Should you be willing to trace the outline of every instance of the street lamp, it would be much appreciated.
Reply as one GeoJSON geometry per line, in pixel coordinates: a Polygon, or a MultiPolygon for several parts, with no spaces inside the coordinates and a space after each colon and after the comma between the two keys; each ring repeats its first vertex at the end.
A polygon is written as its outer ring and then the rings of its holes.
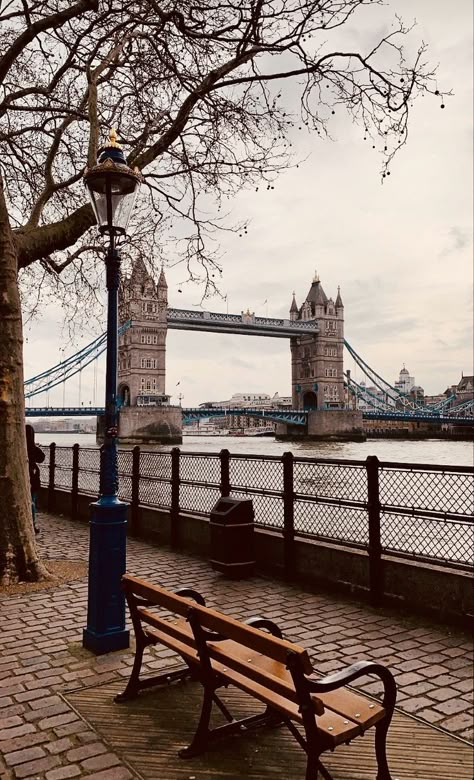
{"type": "Polygon", "coordinates": [[[109,142],[99,150],[97,165],[87,169],[84,175],[84,183],[89,195],[100,233],[109,237],[109,243],[105,260],[108,297],[104,444],[101,449],[99,499],[91,505],[88,604],[87,625],[83,632],[83,646],[98,655],[129,646],[129,631],[125,629],[125,602],[120,580],[126,569],[126,526],[128,505],[118,499],[117,416],[118,296],[120,269],[120,256],[116,239],[124,236],[142,177],[138,169],[133,170],[128,166],[122,150],[117,141],[117,133],[112,129],[109,142]]]}

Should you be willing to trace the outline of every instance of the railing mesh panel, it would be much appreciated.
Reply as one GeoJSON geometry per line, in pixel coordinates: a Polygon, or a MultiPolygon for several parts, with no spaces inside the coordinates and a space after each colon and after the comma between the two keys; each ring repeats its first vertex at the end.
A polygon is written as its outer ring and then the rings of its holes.
{"type": "Polygon", "coordinates": [[[56,447],[56,454],[55,479],[55,486],[60,489],[70,490],[72,486],[72,472],[73,452],[72,448],[62,447],[56,447]]]}
{"type": "Polygon", "coordinates": [[[50,447],[41,447],[45,455],[45,459],[43,463],[39,464],[40,472],[41,486],[48,486],[49,482],[49,474],[50,452],[50,447]]]}
{"type": "Polygon", "coordinates": [[[437,560],[471,565],[474,561],[474,523],[467,521],[456,521],[381,512],[381,540],[382,548],[387,552],[402,552],[416,557],[420,556],[437,560]]]}
{"type": "Polygon", "coordinates": [[[255,457],[237,458],[231,457],[230,464],[230,483],[233,488],[247,487],[250,488],[258,488],[273,491],[283,491],[283,466],[281,460],[267,460],[263,458],[255,457]]]}
{"type": "Polygon", "coordinates": [[[220,491],[218,487],[213,488],[208,486],[204,487],[195,485],[180,484],[180,509],[186,512],[194,512],[203,515],[208,515],[217,501],[220,497],[220,491]]]}
{"type": "Polygon", "coordinates": [[[360,545],[368,545],[368,526],[367,513],[364,508],[358,508],[326,504],[303,499],[299,497],[295,503],[294,518],[294,524],[296,533],[308,534],[341,542],[350,542],[360,545]]]}
{"type": "Polygon", "coordinates": [[[94,496],[98,496],[99,490],[100,449],[87,449],[79,448],[79,469],[78,482],[79,492],[94,496]]]}
{"type": "Polygon", "coordinates": [[[352,466],[339,464],[298,461],[294,461],[294,488],[295,492],[310,496],[360,502],[367,502],[367,475],[365,466],[352,466]]]}
{"type": "Polygon", "coordinates": [[[231,498],[252,499],[255,517],[254,521],[256,525],[282,530],[284,521],[283,514],[283,501],[282,497],[278,496],[255,494],[251,492],[239,491],[231,490],[231,498]]]}
{"type": "Polygon", "coordinates": [[[118,495],[121,500],[128,502],[130,502],[132,497],[132,479],[133,457],[133,452],[130,450],[119,450],[118,455],[119,487],[118,495]]]}
{"type": "Polygon", "coordinates": [[[167,453],[146,451],[142,451],[140,457],[140,469],[139,500],[140,504],[165,508],[171,507],[171,454],[167,453]]]}
{"type": "Polygon", "coordinates": [[[459,514],[472,515],[474,510],[474,484],[472,474],[423,470],[413,469],[393,468],[381,466],[379,480],[380,502],[385,505],[416,508],[420,510],[443,512],[449,514],[459,514]]]}
{"type": "Polygon", "coordinates": [[[205,455],[181,453],[180,458],[180,481],[204,482],[209,485],[220,486],[220,458],[212,454],[205,455]]]}

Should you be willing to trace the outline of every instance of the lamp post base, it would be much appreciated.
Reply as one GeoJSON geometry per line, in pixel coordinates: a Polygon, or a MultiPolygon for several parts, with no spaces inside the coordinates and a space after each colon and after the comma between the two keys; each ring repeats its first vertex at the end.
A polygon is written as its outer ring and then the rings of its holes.
{"type": "Polygon", "coordinates": [[[99,655],[128,648],[130,644],[130,634],[129,630],[124,630],[113,633],[109,632],[102,634],[97,634],[86,628],[83,631],[83,647],[97,655],[99,655]]]}
{"type": "Polygon", "coordinates": [[[128,505],[114,496],[102,496],[99,500],[91,504],[88,603],[87,625],[83,632],[83,646],[96,654],[102,654],[129,647],[129,632],[125,626],[125,599],[121,584],[121,579],[126,569],[126,530],[128,505]]]}

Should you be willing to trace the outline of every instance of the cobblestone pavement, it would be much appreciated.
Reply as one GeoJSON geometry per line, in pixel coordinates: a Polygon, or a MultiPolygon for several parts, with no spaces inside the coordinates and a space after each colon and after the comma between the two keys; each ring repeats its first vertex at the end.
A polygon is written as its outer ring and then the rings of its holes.
{"type": "MultiPolygon", "coordinates": [[[[210,603],[237,617],[266,614],[283,628],[286,637],[308,648],[317,669],[324,674],[361,659],[373,659],[389,666],[396,676],[399,690],[398,703],[399,708],[464,739],[472,740],[472,643],[467,635],[417,618],[375,609],[343,597],[312,592],[261,576],[242,582],[231,582],[214,573],[206,561],[131,539],[128,548],[128,571],[173,588],[185,585],[195,586],[210,603]]],[[[97,658],[81,648],[82,629],[86,623],[86,579],[36,592],[0,598],[0,777],[4,780],[19,778],[58,780],[82,776],[95,780],[126,780],[135,776],[133,770],[86,724],[60,695],[77,687],[128,677],[132,660],[131,652],[115,653],[97,658]]],[[[41,515],[40,549],[45,558],[87,559],[88,527],[59,517],[41,515]]],[[[149,655],[148,672],[161,666],[171,652],[165,649],[149,655]]],[[[367,692],[376,692],[374,683],[363,686],[367,692]]]]}

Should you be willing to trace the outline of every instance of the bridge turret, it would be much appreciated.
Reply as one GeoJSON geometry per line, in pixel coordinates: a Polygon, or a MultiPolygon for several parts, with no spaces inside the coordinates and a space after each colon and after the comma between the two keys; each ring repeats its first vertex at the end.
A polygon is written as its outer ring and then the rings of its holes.
{"type": "Polygon", "coordinates": [[[165,276],[164,271],[162,266],[157,286],[157,296],[159,301],[167,306],[168,300],[168,287],[165,276]]]}
{"type": "Polygon", "coordinates": [[[343,310],[344,308],[342,300],[340,293],[340,286],[338,286],[338,292],[335,304],[337,312],[338,317],[339,316],[343,315],[343,310]]]}
{"type": "Polygon", "coordinates": [[[298,319],[299,310],[296,301],[295,296],[295,292],[293,292],[293,296],[291,306],[289,311],[290,315],[290,321],[294,321],[298,319]]]}

